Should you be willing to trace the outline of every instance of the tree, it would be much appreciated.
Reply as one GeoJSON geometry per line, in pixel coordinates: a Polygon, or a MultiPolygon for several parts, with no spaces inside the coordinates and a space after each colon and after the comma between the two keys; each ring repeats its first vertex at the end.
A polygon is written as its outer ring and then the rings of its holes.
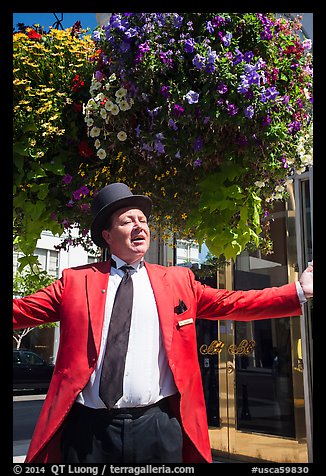
{"type": "MultiPolygon", "coordinates": [[[[35,265],[34,267],[29,267],[27,271],[26,268],[23,273],[18,273],[14,276],[13,285],[13,293],[14,297],[21,297],[29,295],[34,293],[38,290],[51,284],[55,279],[53,276],[49,275],[46,271],[42,271],[38,269],[35,265]]],[[[24,328],[26,329],[14,330],[13,334],[13,338],[16,343],[16,348],[19,349],[21,345],[23,338],[30,332],[36,328],[24,328]]],[[[55,327],[57,323],[50,323],[38,326],[38,328],[46,328],[55,327]]]]}

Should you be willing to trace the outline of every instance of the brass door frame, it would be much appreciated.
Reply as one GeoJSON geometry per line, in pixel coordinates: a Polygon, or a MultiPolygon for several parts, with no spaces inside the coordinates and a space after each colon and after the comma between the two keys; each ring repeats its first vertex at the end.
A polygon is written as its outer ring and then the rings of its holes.
{"type": "MultiPolygon", "coordinates": [[[[219,355],[219,372],[220,428],[209,428],[212,452],[218,455],[241,461],[265,461],[302,463],[311,462],[311,458],[308,454],[306,419],[307,410],[305,400],[307,392],[305,393],[302,363],[302,348],[304,347],[302,339],[302,318],[290,318],[291,351],[294,405],[295,433],[294,439],[237,430],[236,425],[236,408],[235,377],[235,356],[228,352],[228,346],[239,343],[234,342],[235,328],[234,321],[220,321],[218,338],[225,343],[224,349],[219,355]]],[[[288,267],[288,276],[289,282],[293,282],[298,276],[296,232],[297,234],[293,188],[290,183],[289,187],[290,197],[286,212],[288,267]]],[[[234,267],[233,263],[218,274],[218,287],[233,290],[234,267]]]]}

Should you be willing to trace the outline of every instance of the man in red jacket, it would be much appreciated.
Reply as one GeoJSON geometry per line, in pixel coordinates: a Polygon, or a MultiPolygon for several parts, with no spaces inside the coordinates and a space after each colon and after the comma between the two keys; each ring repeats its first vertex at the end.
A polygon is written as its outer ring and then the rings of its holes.
{"type": "Polygon", "coordinates": [[[32,295],[14,301],[14,328],[37,326],[43,323],[60,321],[60,343],[52,379],[29,449],[26,462],[41,463],[102,463],[123,464],[212,462],[200,368],[198,362],[195,323],[197,319],[229,319],[243,321],[301,315],[301,303],[312,296],[312,264],[303,272],[298,282],[260,290],[238,291],[217,290],[200,284],[189,269],[178,267],[165,267],[144,262],[144,257],[150,245],[150,234],[147,221],[151,211],[152,202],[147,196],[133,195],[125,184],[115,183],[103,188],[94,199],[92,206],[93,219],[91,233],[94,243],[101,247],[109,247],[112,260],[64,270],[60,279],[32,295]],[[124,340],[128,349],[123,354],[124,340]]]}

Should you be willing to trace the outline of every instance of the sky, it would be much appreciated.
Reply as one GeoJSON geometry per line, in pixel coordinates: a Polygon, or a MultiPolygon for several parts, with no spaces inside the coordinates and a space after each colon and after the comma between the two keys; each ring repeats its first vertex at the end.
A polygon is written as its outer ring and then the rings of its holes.
{"type": "Polygon", "coordinates": [[[61,23],[63,28],[64,29],[72,27],[76,21],[80,21],[83,29],[90,28],[91,33],[98,25],[96,19],[96,13],[57,13],[54,16],[54,13],[19,13],[15,12],[13,15],[13,28],[17,30],[17,23],[23,23],[28,26],[32,26],[34,24],[38,24],[42,27],[44,27],[45,31],[48,31],[49,27],[53,25],[57,20],[55,16],[56,15],[60,21],[63,15],[63,19],[61,23]]]}

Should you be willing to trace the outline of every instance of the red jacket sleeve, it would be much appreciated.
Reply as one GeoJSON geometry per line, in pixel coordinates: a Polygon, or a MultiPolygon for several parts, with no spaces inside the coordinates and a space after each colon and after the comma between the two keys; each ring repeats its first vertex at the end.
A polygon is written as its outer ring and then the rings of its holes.
{"type": "Polygon", "coordinates": [[[60,305],[63,288],[63,279],[61,278],[56,281],[49,286],[40,290],[33,294],[22,298],[17,298],[13,300],[13,321],[14,329],[17,329],[29,327],[35,327],[45,323],[54,322],[60,320],[60,305]]]}
{"type": "Polygon", "coordinates": [[[298,316],[302,314],[302,311],[295,283],[292,283],[276,287],[271,287],[260,290],[237,291],[219,290],[206,286],[194,280],[194,288],[197,295],[197,317],[201,318],[226,319],[242,321],[283,317],[298,316]]]}

